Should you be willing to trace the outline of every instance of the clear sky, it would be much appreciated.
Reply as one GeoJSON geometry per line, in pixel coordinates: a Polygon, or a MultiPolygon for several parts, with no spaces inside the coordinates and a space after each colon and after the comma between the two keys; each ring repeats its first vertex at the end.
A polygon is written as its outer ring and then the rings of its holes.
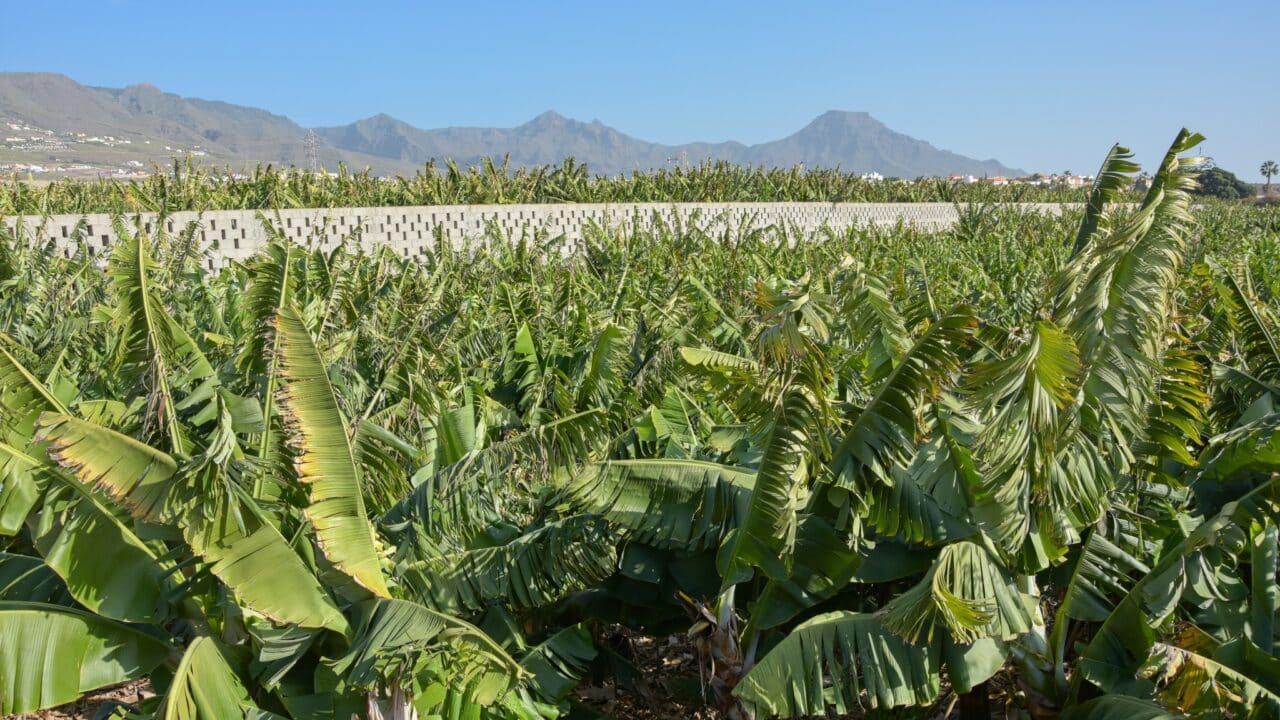
{"type": "Polygon", "coordinates": [[[751,143],[783,137],[828,109],[867,111],[894,129],[957,152],[1033,171],[1093,172],[1112,142],[1128,143],[1150,167],[1182,125],[1206,134],[1205,153],[1248,180],[1257,180],[1260,161],[1280,158],[1280,2],[1269,0],[1134,2],[1027,0],[1023,2],[821,2],[556,0],[552,2],[362,2],[51,0],[3,0],[0,6],[0,70],[55,70],[87,84],[115,87],[145,81],[179,94],[261,107],[308,125],[338,125],[383,111],[419,127],[458,125],[513,126],[549,108],[582,120],[596,119],[645,140],[669,143],[734,139],[751,143]]]}

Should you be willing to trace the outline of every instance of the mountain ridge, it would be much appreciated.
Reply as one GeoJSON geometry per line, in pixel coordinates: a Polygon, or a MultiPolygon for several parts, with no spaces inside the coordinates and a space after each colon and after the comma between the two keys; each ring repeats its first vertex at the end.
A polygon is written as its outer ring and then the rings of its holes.
{"type": "Polygon", "coordinates": [[[570,155],[607,174],[664,167],[673,159],[694,163],[706,160],[724,160],[740,164],[786,167],[802,163],[810,167],[839,167],[850,172],[878,172],[884,175],[912,178],[922,175],[972,174],[977,175],[1018,175],[1024,173],[992,159],[978,161],[892,130],[866,112],[827,111],[793,134],[780,139],[752,145],[736,141],[696,142],[673,145],[655,143],[636,138],[597,121],[586,122],[566,117],[551,109],[513,128],[452,127],[424,130],[382,113],[341,126],[314,128],[317,133],[335,147],[416,162],[448,156],[460,164],[472,164],[485,158],[509,155],[514,166],[555,164],[570,155]],[[374,130],[383,123],[394,126],[379,134],[374,130]]]}
{"type": "MultiPolygon", "coordinates": [[[[1013,175],[1022,173],[993,159],[976,160],[893,130],[866,112],[827,111],[785,138],[749,145],[736,141],[661,144],[637,138],[596,120],[580,121],[549,110],[511,128],[458,126],[425,130],[382,112],[343,125],[311,128],[318,135],[317,161],[328,168],[342,163],[382,174],[408,174],[429,160],[451,159],[461,166],[477,164],[484,159],[509,157],[513,166],[554,165],[571,156],[596,173],[610,175],[711,160],[758,166],[838,167],[849,172],[912,178],[923,175],[1013,175]]],[[[168,93],[146,82],[113,89],[84,85],[55,73],[5,73],[0,73],[0,120],[15,121],[73,138],[32,153],[48,161],[90,152],[76,134],[120,138],[112,153],[121,157],[131,152],[147,160],[165,159],[164,152],[202,152],[215,162],[236,165],[267,163],[304,166],[310,161],[304,142],[309,129],[283,115],[259,108],[168,93]]],[[[0,145],[0,158],[13,156],[15,148],[0,145]]]]}

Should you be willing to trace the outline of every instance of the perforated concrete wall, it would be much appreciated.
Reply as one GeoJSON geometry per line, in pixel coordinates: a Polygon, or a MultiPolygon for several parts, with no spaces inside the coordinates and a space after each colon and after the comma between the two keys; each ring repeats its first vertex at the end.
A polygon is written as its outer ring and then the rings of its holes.
{"type": "MultiPolygon", "coordinates": [[[[253,256],[275,232],[299,243],[329,248],[358,231],[361,243],[390,245],[407,258],[432,251],[439,239],[454,248],[498,237],[512,239],[540,237],[562,252],[575,252],[594,227],[613,230],[694,227],[713,235],[779,225],[809,233],[824,228],[838,231],[857,226],[904,224],[924,229],[947,228],[959,218],[956,206],[945,203],[648,203],[644,204],[579,204],[479,205],[188,212],[171,213],[162,220],[170,233],[192,232],[202,247],[210,248],[214,265],[253,256]]],[[[0,218],[0,222],[11,232],[22,222],[27,242],[53,242],[57,252],[71,256],[82,240],[92,254],[99,254],[118,239],[110,214],[0,218]]],[[[126,228],[156,232],[157,214],[147,213],[126,218],[126,228]]],[[[1064,206],[1057,204],[1019,204],[1026,211],[1059,214],[1064,206]]]]}

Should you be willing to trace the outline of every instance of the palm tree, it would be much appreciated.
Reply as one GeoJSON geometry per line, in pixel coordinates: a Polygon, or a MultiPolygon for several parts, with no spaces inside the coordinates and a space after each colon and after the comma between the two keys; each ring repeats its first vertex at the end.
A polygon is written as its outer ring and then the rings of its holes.
{"type": "Polygon", "coordinates": [[[1280,174],[1280,166],[1273,160],[1269,160],[1262,163],[1259,170],[1260,174],[1266,178],[1266,183],[1264,187],[1264,196],[1269,196],[1270,179],[1273,175],[1280,174]]]}

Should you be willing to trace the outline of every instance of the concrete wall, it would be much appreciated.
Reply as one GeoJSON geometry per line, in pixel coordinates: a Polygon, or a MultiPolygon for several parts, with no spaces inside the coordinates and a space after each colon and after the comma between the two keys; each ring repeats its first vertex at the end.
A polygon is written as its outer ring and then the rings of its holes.
{"type": "MultiPolygon", "coordinates": [[[[948,227],[959,217],[955,206],[947,203],[645,203],[637,204],[576,204],[480,205],[189,212],[175,212],[163,220],[169,233],[192,232],[201,245],[212,249],[211,267],[254,255],[271,237],[264,220],[286,237],[301,244],[331,248],[358,229],[363,243],[390,245],[407,258],[433,250],[437,236],[454,248],[471,243],[495,230],[510,239],[536,236],[553,240],[562,252],[575,252],[593,227],[612,228],[696,227],[711,234],[782,225],[808,233],[824,228],[840,231],[855,226],[904,224],[928,230],[948,227]]],[[[110,215],[103,214],[0,218],[0,223],[12,232],[21,220],[28,243],[52,240],[58,252],[70,256],[81,237],[95,255],[100,253],[118,239],[110,215]]],[[[126,218],[126,226],[155,232],[158,219],[152,212],[126,218]]],[[[1020,204],[1023,210],[1059,214],[1063,206],[1056,204],[1020,204]]]]}

